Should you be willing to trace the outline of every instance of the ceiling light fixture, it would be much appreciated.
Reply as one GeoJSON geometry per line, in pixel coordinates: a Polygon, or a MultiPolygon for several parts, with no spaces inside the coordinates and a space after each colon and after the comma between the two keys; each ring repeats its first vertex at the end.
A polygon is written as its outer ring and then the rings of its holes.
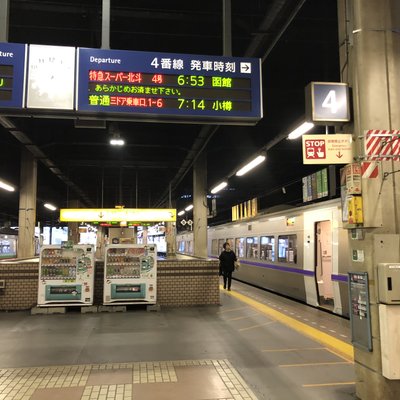
{"type": "Polygon", "coordinates": [[[183,210],[180,211],[176,214],[179,216],[180,216],[184,215],[185,211],[183,210]]]}
{"type": "Polygon", "coordinates": [[[54,211],[58,208],[53,205],[49,203],[45,203],[44,206],[46,208],[52,211],[54,211]]]}
{"type": "Polygon", "coordinates": [[[189,211],[193,209],[193,205],[192,204],[188,206],[185,208],[185,211],[189,211]]]}
{"type": "Polygon", "coordinates": [[[252,169],[259,165],[260,164],[265,161],[266,157],[265,155],[259,155],[251,161],[239,170],[236,172],[236,176],[242,176],[252,169]]]}
{"type": "Polygon", "coordinates": [[[305,122],[303,123],[295,129],[288,135],[288,139],[292,140],[300,137],[304,134],[310,130],[314,127],[314,124],[311,122],[305,122]]]}
{"type": "Polygon", "coordinates": [[[114,135],[110,138],[110,142],[109,143],[114,146],[123,146],[125,143],[124,139],[123,139],[118,135],[114,135]]]}
{"type": "Polygon", "coordinates": [[[8,191],[13,192],[15,191],[15,188],[11,185],[7,183],[2,180],[0,180],[0,188],[1,188],[8,191]]]}
{"type": "Polygon", "coordinates": [[[214,194],[225,188],[228,184],[228,182],[226,181],[224,181],[220,183],[212,189],[211,188],[211,193],[214,194]]]}

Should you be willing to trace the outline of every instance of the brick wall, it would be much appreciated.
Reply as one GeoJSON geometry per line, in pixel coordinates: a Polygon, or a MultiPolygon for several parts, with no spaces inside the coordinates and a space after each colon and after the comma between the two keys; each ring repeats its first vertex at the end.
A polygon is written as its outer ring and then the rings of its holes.
{"type": "Polygon", "coordinates": [[[220,304],[219,289],[219,265],[218,261],[214,260],[192,259],[194,260],[163,260],[158,262],[157,283],[157,303],[166,306],[175,306],[212,305],[220,304]]]}
{"type": "MultiPolygon", "coordinates": [[[[220,304],[219,292],[218,261],[214,260],[192,259],[188,260],[158,260],[157,289],[157,303],[162,306],[171,306],[176,307],[200,305],[216,305],[220,304]]],[[[37,304],[38,276],[38,263],[2,263],[0,265],[0,280],[5,280],[6,289],[0,289],[0,310],[6,311],[30,309],[37,304]]],[[[96,261],[94,304],[98,305],[102,304],[103,294],[104,262],[96,261]]]]}
{"type": "Polygon", "coordinates": [[[30,309],[37,304],[38,278],[38,263],[4,264],[0,262],[0,280],[5,280],[5,289],[0,289],[0,310],[6,311],[30,309]]]}

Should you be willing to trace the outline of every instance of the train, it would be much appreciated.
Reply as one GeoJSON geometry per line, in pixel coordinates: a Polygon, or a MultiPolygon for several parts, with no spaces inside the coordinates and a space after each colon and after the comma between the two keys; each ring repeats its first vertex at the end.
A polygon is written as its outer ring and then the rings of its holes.
{"type": "MultiPolygon", "coordinates": [[[[263,212],[255,217],[214,226],[207,229],[208,256],[216,259],[221,252],[223,243],[228,241],[240,261],[240,268],[232,274],[235,279],[283,295],[348,318],[349,314],[348,274],[351,264],[348,231],[343,228],[341,199],[334,199],[299,207],[289,207],[273,212],[263,212]]],[[[183,232],[176,235],[178,253],[193,255],[193,232],[183,232]]]]}

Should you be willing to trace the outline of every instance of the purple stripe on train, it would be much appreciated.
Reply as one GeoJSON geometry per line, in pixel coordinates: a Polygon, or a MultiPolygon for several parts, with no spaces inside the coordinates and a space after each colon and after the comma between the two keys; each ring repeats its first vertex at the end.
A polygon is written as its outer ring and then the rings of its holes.
{"type": "MultiPolygon", "coordinates": [[[[294,268],[282,266],[267,264],[257,262],[253,262],[247,261],[241,259],[239,263],[244,264],[250,265],[277,270],[293,273],[295,273],[307,276],[315,276],[315,275],[314,271],[305,270],[301,269],[294,268]]],[[[348,281],[348,276],[346,275],[338,275],[332,274],[331,277],[332,281],[338,281],[347,283],[348,281]]],[[[210,258],[219,258],[214,256],[210,256],[210,258]]]]}

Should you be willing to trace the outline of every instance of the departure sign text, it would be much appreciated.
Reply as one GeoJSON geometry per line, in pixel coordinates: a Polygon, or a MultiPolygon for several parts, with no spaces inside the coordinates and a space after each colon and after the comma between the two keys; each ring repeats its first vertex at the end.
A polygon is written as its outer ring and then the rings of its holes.
{"type": "Polygon", "coordinates": [[[148,114],[175,119],[204,119],[224,122],[235,121],[249,123],[255,123],[262,117],[259,60],[185,55],[176,54],[157,56],[153,53],[86,49],[79,49],[79,66],[78,111],[117,113],[148,114]]]}

